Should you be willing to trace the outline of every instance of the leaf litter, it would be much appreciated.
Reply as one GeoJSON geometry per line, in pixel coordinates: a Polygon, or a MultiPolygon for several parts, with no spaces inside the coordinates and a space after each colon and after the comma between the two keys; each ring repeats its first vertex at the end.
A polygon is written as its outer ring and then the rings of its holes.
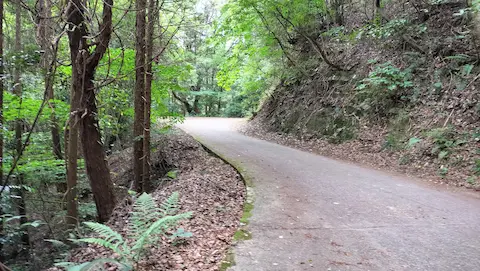
{"type": "MultiPolygon", "coordinates": [[[[180,212],[194,211],[192,218],[183,222],[177,227],[187,232],[192,233],[192,237],[173,240],[164,236],[159,243],[149,248],[149,253],[139,264],[138,270],[219,270],[221,263],[232,243],[234,234],[239,227],[246,195],[246,188],[243,180],[233,167],[210,154],[196,141],[190,136],[178,129],[173,129],[168,133],[156,137],[156,149],[152,154],[152,163],[154,168],[165,166],[175,170],[175,174],[169,173],[156,177],[158,187],[152,194],[157,203],[162,203],[172,192],[180,192],[180,212]]],[[[110,168],[115,171],[113,179],[117,185],[125,185],[131,182],[133,161],[130,148],[109,160],[110,168]]],[[[125,236],[130,213],[132,209],[132,201],[130,196],[125,196],[117,205],[108,225],[125,236]]],[[[117,255],[102,247],[89,245],[72,251],[68,261],[81,263],[100,258],[113,258],[117,255]]],[[[116,270],[115,267],[108,267],[107,270],[116,270]]],[[[48,270],[62,270],[56,267],[48,270]]]]}

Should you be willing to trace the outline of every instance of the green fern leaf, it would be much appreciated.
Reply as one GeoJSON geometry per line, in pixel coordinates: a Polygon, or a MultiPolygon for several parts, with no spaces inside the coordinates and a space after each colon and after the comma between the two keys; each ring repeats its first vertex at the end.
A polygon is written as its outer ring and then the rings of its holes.
{"type": "Polygon", "coordinates": [[[81,264],[72,263],[70,262],[55,264],[55,266],[67,268],[67,271],[90,271],[107,270],[105,269],[104,268],[104,264],[107,263],[111,264],[115,264],[117,268],[116,270],[123,271],[130,271],[134,269],[131,266],[121,263],[114,259],[110,259],[106,258],[104,259],[100,259],[94,260],[90,262],[86,262],[81,264]]]}
{"type": "Polygon", "coordinates": [[[160,210],[157,206],[155,201],[151,195],[144,193],[138,197],[134,204],[133,209],[129,231],[129,238],[135,239],[153,223],[157,218],[161,217],[160,210]]]}
{"type": "Polygon", "coordinates": [[[160,234],[165,234],[166,231],[177,225],[180,220],[188,219],[192,216],[193,212],[189,212],[171,216],[167,216],[160,219],[155,222],[146,230],[139,236],[134,245],[132,249],[138,256],[144,248],[144,247],[150,244],[155,240],[154,236],[160,234]]]}
{"type": "Polygon", "coordinates": [[[91,229],[101,237],[99,238],[86,238],[75,240],[77,241],[87,243],[96,244],[112,250],[116,253],[122,255],[122,250],[121,252],[120,246],[124,246],[125,242],[120,234],[109,227],[105,225],[99,223],[93,222],[84,222],[85,225],[91,229]]]}
{"type": "Polygon", "coordinates": [[[178,210],[179,194],[178,192],[174,192],[168,199],[163,202],[160,208],[160,210],[164,216],[174,215],[178,210]]]}

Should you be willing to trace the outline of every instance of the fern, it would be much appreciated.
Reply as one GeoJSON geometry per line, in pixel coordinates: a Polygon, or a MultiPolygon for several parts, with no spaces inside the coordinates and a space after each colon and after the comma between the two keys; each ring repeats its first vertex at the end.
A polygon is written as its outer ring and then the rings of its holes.
{"type": "Polygon", "coordinates": [[[179,194],[178,192],[174,192],[167,200],[162,203],[160,210],[163,214],[164,216],[168,215],[172,215],[176,213],[178,210],[179,194]]]}
{"type": "Polygon", "coordinates": [[[152,196],[148,194],[144,193],[134,202],[132,215],[129,234],[131,238],[135,238],[137,236],[143,231],[149,227],[149,225],[153,223],[155,219],[161,218],[160,210],[157,206],[152,196]]]}
{"type": "Polygon", "coordinates": [[[122,261],[125,261],[131,264],[139,261],[144,254],[146,247],[158,241],[158,236],[165,235],[171,230],[175,228],[179,221],[192,217],[192,212],[176,214],[178,210],[179,194],[175,191],[159,208],[151,195],[144,193],[138,197],[133,206],[133,210],[131,214],[131,218],[127,228],[128,236],[131,241],[124,240],[121,234],[107,226],[96,222],[85,222],[84,224],[96,233],[99,237],[94,237],[79,239],[74,241],[99,245],[112,250],[120,256],[122,261]]]}
{"type": "Polygon", "coordinates": [[[85,225],[91,229],[101,237],[99,238],[86,238],[75,240],[81,242],[99,245],[109,249],[122,256],[122,251],[120,248],[120,246],[125,244],[125,242],[120,234],[109,227],[105,225],[99,223],[93,222],[84,222],[85,225]]]}
{"type": "Polygon", "coordinates": [[[179,221],[182,220],[187,219],[191,217],[193,213],[192,212],[188,212],[172,216],[166,216],[160,219],[155,222],[146,230],[140,235],[139,235],[137,240],[131,250],[137,253],[135,254],[141,254],[143,249],[148,245],[156,241],[151,237],[159,234],[163,234],[170,229],[178,224],[179,221]]]}
{"type": "Polygon", "coordinates": [[[114,270],[125,271],[129,271],[133,270],[132,267],[119,262],[113,259],[99,259],[84,263],[78,265],[77,263],[68,262],[56,263],[55,266],[60,267],[66,268],[67,270],[68,271],[100,271],[107,270],[104,266],[105,263],[113,264],[118,268],[114,270]]]}

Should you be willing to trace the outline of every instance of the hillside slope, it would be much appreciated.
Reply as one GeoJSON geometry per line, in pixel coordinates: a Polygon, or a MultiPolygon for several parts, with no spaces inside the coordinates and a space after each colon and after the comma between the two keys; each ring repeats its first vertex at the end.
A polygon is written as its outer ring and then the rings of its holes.
{"type": "MultiPolygon", "coordinates": [[[[344,26],[333,28],[319,36],[319,41],[326,49],[330,61],[339,67],[334,67],[323,62],[303,76],[284,80],[264,103],[252,122],[248,133],[265,136],[292,145],[300,145],[318,152],[380,167],[386,167],[462,186],[477,187],[480,170],[479,150],[480,144],[480,93],[479,40],[474,36],[472,14],[463,2],[438,1],[421,10],[392,3],[385,4],[381,22],[376,24],[358,22],[353,14],[344,26]],[[264,130],[274,133],[266,136],[264,130]]],[[[299,38],[296,46],[302,49],[303,58],[307,61],[316,53],[311,49],[305,49],[307,42],[299,38]]]]}

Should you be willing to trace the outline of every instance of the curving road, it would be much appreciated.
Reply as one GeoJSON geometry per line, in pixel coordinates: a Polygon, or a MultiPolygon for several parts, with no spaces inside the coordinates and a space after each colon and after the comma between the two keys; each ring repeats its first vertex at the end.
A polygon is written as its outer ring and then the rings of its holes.
{"type": "Polygon", "coordinates": [[[420,270],[445,271],[462,270],[469,271],[480,270],[480,200],[477,194],[458,191],[448,191],[443,187],[431,187],[422,182],[342,162],[242,135],[234,130],[242,120],[235,119],[204,118],[188,118],[180,127],[222,156],[240,166],[254,183],[255,205],[248,227],[254,238],[240,243],[234,248],[236,265],[231,269],[242,271],[281,270],[420,270]]]}

